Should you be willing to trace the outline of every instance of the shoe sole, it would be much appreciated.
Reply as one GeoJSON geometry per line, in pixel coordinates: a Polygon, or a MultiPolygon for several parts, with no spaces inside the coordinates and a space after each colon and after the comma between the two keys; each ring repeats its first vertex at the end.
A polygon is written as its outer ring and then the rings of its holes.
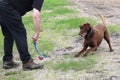
{"type": "Polygon", "coordinates": [[[3,66],[4,69],[10,69],[14,67],[11,66],[9,67],[3,66]]]}
{"type": "Polygon", "coordinates": [[[39,69],[43,69],[44,67],[44,65],[40,65],[42,66],[36,68],[24,67],[23,68],[24,71],[34,70],[39,69]]]}

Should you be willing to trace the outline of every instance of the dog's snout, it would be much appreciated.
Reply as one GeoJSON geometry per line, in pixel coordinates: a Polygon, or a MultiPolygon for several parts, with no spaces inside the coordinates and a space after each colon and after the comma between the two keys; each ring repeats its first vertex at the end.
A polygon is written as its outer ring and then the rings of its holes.
{"type": "Polygon", "coordinates": [[[77,34],[80,35],[81,35],[81,33],[77,34]]]}

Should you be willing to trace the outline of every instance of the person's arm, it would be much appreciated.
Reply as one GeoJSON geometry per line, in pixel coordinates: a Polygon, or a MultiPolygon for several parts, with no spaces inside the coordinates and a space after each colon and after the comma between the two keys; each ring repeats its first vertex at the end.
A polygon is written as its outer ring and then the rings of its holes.
{"type": "Polygon", "coordinates": [[[40,14],[39,10],[38,10],[34,8],[33,9],[33,21],[35,33],[32,38],[33,42],[37,41],[39,36],[40,30],[40,14]]]}

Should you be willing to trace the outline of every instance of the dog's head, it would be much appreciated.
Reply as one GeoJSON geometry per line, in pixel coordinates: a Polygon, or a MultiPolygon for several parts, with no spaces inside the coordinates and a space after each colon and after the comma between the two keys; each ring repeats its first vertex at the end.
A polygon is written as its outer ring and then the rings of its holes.
{"type": "Polygon", "coordinates": [[[86,24],[83,24],[79,26],[80,28],[79,36],[80,34],[83,38],[84,37],[91,32],[92,28],[92,26],[88,23],[84,23],[86,24]]]}

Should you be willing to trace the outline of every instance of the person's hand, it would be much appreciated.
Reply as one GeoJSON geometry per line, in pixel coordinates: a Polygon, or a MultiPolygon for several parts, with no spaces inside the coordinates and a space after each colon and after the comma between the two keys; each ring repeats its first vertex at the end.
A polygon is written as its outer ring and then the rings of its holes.
{"type": "Polygon", "coordinates": [[[34,34],[32,38],[33,42],[36,42],[38,40],[39,34],[35,34],[35,36],[34,34]]]}

